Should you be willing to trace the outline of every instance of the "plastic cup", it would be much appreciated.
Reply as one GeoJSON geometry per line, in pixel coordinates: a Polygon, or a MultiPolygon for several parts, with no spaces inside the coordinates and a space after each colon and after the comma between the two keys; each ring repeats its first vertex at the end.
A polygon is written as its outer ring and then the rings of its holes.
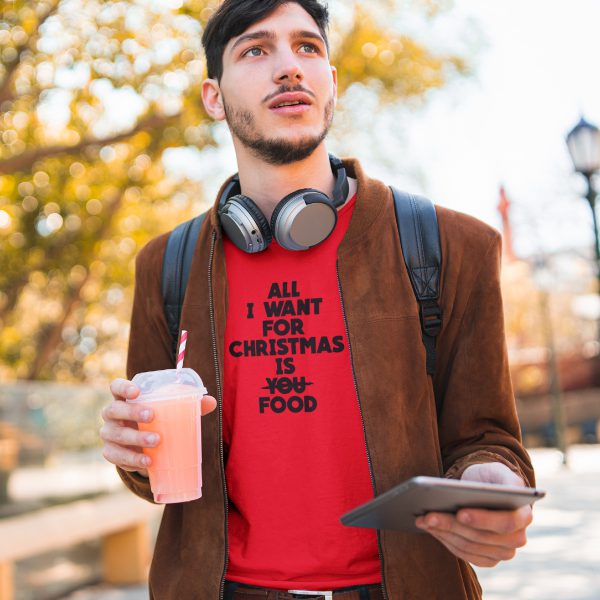
{"type": "Polygon", "coordinates": [[[145,405],[153,411],[154,417],[151,422],[138,424],[140,430],[155,432],[160,435],[160,443],[152,448],[143,448],[143,452],[151,458],[152,464],[147,468],[155,503],[163,504],[190,501],[200,498],[202,494],[201,451],[201,399],[207,392],[198,374],[193,369],[183,368],[148,372],[137,374],[131,381],[142,390],[138,398],[126,402],[145,405]]]}

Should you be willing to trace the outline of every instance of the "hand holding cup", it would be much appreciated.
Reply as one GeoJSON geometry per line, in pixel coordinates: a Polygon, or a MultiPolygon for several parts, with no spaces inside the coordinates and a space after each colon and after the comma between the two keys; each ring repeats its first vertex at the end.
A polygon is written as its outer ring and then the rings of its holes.
{"type": "MultiPolygon", "coordinates": [[[[102,416],[104,423],[100,430],[100,436],[104,443],[102,454],[106,460],[126,471],[136,471],[148,478],[147,468],[151,463],[151,458],[143,453],[143,448],[155,448],[160,442],[158,434],[151,431],[140,431],[139,424],[150,423],[154,417],[152,409],[147,406],[132,404],[125,401],[137,399],[140,393],[140,389],[130,381],[120,378],[112,381],[110,388],[113,396],[113,401],[102,409],[102,416]]],[[[201,415],[203,416],[213,411],[216,407],[217,403],[214,397],[206,395],[201,400],[201,415]]]]}

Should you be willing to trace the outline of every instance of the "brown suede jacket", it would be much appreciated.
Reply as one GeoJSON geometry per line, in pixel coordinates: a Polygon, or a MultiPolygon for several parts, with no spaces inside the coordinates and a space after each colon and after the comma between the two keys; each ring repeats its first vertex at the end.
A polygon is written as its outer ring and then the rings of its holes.
{"type": "MultiPolygon", "coordinates": [[[[427,374],[417,305],[402,257],[391,192],[384,183],[367,177],[356,159],[344,160],[349,175],[358,181],[357,201],[350,225],[339,249],[338,268],[355,377],[375,496],[417,474],[458,478],[469,464],[501,461],[533,485],[533,473],[527,453],[522,446],[508,366],[499,278],[501,238],[497,231],[471,217],[437,206],[443,261],[441,278],[443,326],[437,342],[437,370],[433,381],[427,374]],[[443,397],[443,410],[437,423],[434,394],[443,397]]],[[[222,443],[222,378],[228,294],[223,243],[215,205],[200,232],[183,307],[181,327],[189,332],[185,365],[199,372],[210,393],[218,398],[218,409],[202,419],[203,497],[196,501],[165,506],[150,573],[150,598],[157,600],[221,600],[227,560],[227,488],[223,470],[226,459],[222,443]]],[[[481,589],[470,565],[456,558],[430,535],[385,531],[378,532],[384,594],[388,600],[469,600],[481,598],[481,589]]],[[[138,255],[127,373],[129,378],[140,372],[174,367],[161,294],[161,269],[168,233],[151,241],[138,255]]],[[[136,495],[153,502],[148,479],[118,469],[124,482],[136,495]]]]}

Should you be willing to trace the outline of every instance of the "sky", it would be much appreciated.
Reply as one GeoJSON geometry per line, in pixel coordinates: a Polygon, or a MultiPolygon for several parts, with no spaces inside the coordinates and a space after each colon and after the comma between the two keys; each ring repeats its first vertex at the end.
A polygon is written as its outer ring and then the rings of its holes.
{"type": "MultiPolygon", "coordinates": [[[[389,183],[430,197],[437,203],[470,214],[500,229],[501,221],[497,210],[499,187],[503,183],[513,204],[512,215],[516,251],[522,255],[575,248],[582,255],[591,251],[593,240],[590,207],[580,195],[584,182],[574,173],[564,138],[583,112],[587,119],[600,125],[600,79],[597,38],[600,21],[600,1],[584,0],[456,0],[453,10],[430,25],[406,21],[403,29],[448,49],[470,46],[476,74],[430,94],[425,108],[381,115],[364,98],[364,115],[357,124],[354,140],[342,147],[361,160],[368,173],[389,183]]],[[[195,178],[212,177],[205,190],[211,198],[221,181],[236,165],[227,129],[220,131],[221,148],[202,153],[202,160],[181,161],[181,155],[166,162],[189,174],[190,164],[195,178]]]]}
{"type": "Polygon", "coordinates": [[[485,0],[456,0],[454,12],[458,19],[468,19],[478,27],[485,44],[475,55],[476,76],[432,95],[426,109],[410,117],[406,133],[411,159],[426,175],[422,191],[441,204],[469,213],[495,226],[501,226],[497,210],[499,185],[503,183],[513,204],[515,246],[524,254],[535,251],[537,246],[550,251],[560,248],[593,246],[591,215],[588,203],[579,196],[584,182],[574,171],[565,143],[566,135],[583,114],[592,122],[600,125],[600,77],[597,39],[600,22],[600,3],[594,0],[485,0]]]}

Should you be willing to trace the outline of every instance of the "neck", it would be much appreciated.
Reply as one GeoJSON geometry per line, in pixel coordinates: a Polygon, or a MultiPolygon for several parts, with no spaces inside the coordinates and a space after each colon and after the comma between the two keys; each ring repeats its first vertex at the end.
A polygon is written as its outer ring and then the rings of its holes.
{"type": "Polygon", "coordinates": [[[281,199],[293,191],[303,188],[315,188],[332,198],[335,180],[324,143],[319,146],[312,155],[301,161],[286,165],[270,165],[250,153],[234,141],[236,152],[240,182],[241,192],[252,199],[259,207],[265,216],[269,219],[275,207],[281,199]]]}

